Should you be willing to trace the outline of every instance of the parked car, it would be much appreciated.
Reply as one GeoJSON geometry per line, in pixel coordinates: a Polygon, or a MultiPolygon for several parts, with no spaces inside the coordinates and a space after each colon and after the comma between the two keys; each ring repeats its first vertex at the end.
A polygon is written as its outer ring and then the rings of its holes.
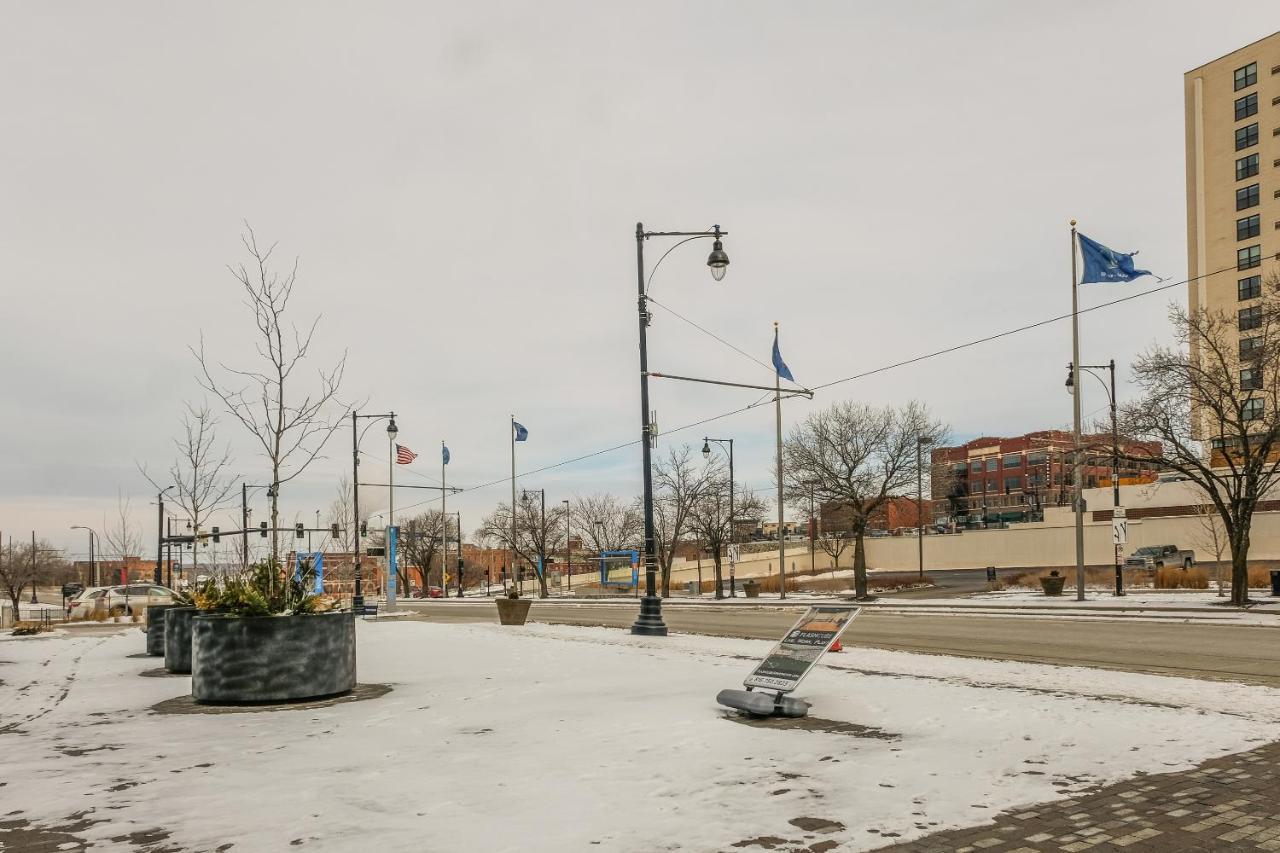
{"type": "Polygon", "coordinates": [[[1191,568],[1195,562],[1194,550],[1181,550],[1174,545],[1142,546],[1124,561],[1125,568],[1138,568],[1155,569],[1174,566],[1184,568],[1191,568]]]}
{"type": "Polygon", "coordinates": [[[432,585],[427,588],[427,598],[442,598],[444,594],[442,587],[432,585]]]}
{"type": "Polygon", "coordinates": [[[146,607],[151,605],[174,604],[175,594],[172,590],[157,585],[137,583],[110,587],[89,587],[67,603],[67,618],[72,619],[88,618],[98,612],[104,615],[131,615],[145,612],[146,607]]]}
{"type": "Polygon", "coordinates": [[[70,599],[74,598],[84,591],[84,585],[77,582],[70,582],[63,585],[61,589],[61,594],[64,599],[70,599]]]}

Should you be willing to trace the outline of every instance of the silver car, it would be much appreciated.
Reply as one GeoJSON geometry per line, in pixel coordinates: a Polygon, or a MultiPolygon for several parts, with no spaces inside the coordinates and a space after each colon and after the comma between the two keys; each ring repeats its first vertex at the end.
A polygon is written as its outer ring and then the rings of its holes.
{"type": "Polygon", "coordinates": [[[67,619],[86,619],[98,614],[105,616],[120,615],[131,616],[135,613],[145,613],[145,608],[151,605],[174,604],[175,592],[159,585],[132,583],[132,584],[107,587],[89,587],[67,603],[67,619]]]}

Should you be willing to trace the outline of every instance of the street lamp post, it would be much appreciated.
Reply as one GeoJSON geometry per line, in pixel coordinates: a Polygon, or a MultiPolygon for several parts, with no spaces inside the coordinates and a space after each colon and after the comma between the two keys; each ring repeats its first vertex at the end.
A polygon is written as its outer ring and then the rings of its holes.
{"type": "MultiPolygon", "coordinates": [[[[358,613],[363,611],[362,576],[360,558],[360,520],[358,490],[359,470],[359,443],[364,434],[358,430],[358,419],[368,419],[372,422],[389,417],[391,424],[388,429],[389,435],[394,436],[394,412],[372,415],[362,415],[353,410],[351,413],[352,423],[353,453],[352,497],[353,511],[353,562],[354,592],[352,602],[353,609],[358,613]]],[[[391,464],[394,466],[394,452],[391,464]]]]}
{"type": "Polygon", "coordinates": [[[157,537],[157,548],[156,561],[153,580],[156,585],[162,584],[162,567],[164,536],[164,494],[177,486],[172,485],[159,491],[157,499],[158,516],[157,537]]]}
{"type": "Polygon", "coordinates": [[[566,553],[566,561],[565,574],[568,593],[572,592],[572,571],[570,534],[570,501],[566,499],[562,501],[565,509],[566,541],[565,549],[566,553]]]}
{"type": "MultiPolygon", "coordinates": [[[[704,459],[710,460],[711,453],[710,442],[714,441],[723,447],[727,445],[728,449],[729,469],[729,545],[734,544],[736,531],[735,521],[734,486],[734,439],[712,438],[704,437],[704,445],[702,452],[704,459]]],[[[734,561],[730,559],[730,597],[735,597],[735,566],[734,561]]],[[[715,597],[719,599],[724,598],[722,584],[718,582],[715,597]]]]}
{"type": "Polygon", "coordinates": [[[96,533],[92,528],[80,525],[74,525],[69,529],[80,529],[88,531],[90,538],[89,553],[91,585],[96,586],[101,586],[97,565],[95,545],[96,533]]]}
{"type": "Polygon", "coordinates": [[[917,492],[917,528],[918,550],[918,567],[919,577],[922,582],[924,577],[923,534],[924,523],[922,483],[922,447],[932,444],[932,439],[924,436],[918,436],[916,444],[917,492]]]}
{"type": "MultiPolygon", "coordinates": [[[[1113,512],[1120,507],[1119,462],[1119,448],[1115,360],[1111,359],[1106,365],[1079,365],[1079,371],[1087,373],[1099,381],[1108,395],[1112,429],[1112,470],[1113,512]],[[1110,379],[1109,384],[1092,371],[1108,369],[1110,379]]],[[[1115,542],[1115,590],[1114,595],[1119,596],[1125,595],[1124,587],[1122,549],[1120,543],[1115,542]]],[[[1075,371],[1068,364],[1068,376],[1065,384],[1069,392],[1074,395],[1076,390],[1074,384],[1075,371]]]]}

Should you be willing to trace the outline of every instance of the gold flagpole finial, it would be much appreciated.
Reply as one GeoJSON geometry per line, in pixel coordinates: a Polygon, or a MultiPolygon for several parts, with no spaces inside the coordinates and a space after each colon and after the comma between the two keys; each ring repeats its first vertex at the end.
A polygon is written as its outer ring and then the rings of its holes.
{"type": "Polygon", "coordinates": [[[1070,223],[1071,227],[1075,228],[1077,224],[1077,220],[1071,218],[1070,223]]]}

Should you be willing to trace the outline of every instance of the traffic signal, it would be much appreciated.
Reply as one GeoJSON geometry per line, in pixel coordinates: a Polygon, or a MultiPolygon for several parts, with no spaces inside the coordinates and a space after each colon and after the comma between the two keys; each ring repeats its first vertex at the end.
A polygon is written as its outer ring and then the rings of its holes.
{"type": "Polygon", "coordinates": [[[304,524],[300,522],[295,524],[295,538],[301,539],[304,538],[304,524]]]}
{"type": "Polygon", "coordinates": [[[368,537],[368,528],[367,521],[361,521],[359,528],[359,533],[361,537],[368,537]]]}
{"type": "Polygon", "coordinates": [[[220,528],[217,526],[213,526],[211,529],[211,533],[213,542],[216,543],[220,542],[220,528]]]}
{"type": "Polygon", "coordinates": [[[340,534],[339,527],[339,523],[331,523],[331,537],[335,539],[339,538],[340,534]]]}
{"type": "Polygon", "coordinates": [[[260,535],[261,538],[267,538],[268,534],[268,523],[264,521],[259,523],[260,535]]]}

